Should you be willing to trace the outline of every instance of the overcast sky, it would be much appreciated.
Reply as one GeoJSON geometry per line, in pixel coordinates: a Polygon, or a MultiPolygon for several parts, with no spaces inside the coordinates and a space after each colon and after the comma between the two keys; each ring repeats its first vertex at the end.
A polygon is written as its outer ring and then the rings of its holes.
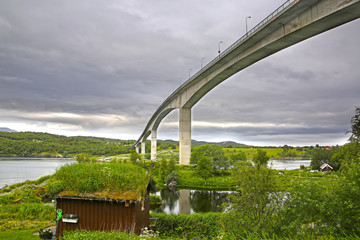
{"type": "MultiPolygon", "coordinates": [[[[120,0],[114,1],[92,0],[52,0],[0,0],[0,127],[6,127],[19,131],[40,131],[70,136],[79,135],[107,137],[122,139],[138,139],[155,110],[190,74],[199,70],[202,57],[204,65],[217,56],[218,44],[222,40],[221,48],[225,49],[245,33],[245,17],[249,15],[248,24],[249,30],[282,4],[284,0],[258,0],[250,1],[228,0],[210,0],[204,1],[182,0],[175,1],[161,0],[120,0]]],[[[344,144],[349,136],[344,133],[350,129],[350,121],[356,106],[360,106],[360,19],[349,23],[300,43],[262,60],[231,77],[207,94],[193,109],[192,138],[197,140],[214,141],[230,140],[252,145],[327,145],[344,144]]],[[[174,110],[160,125],[158,135],[160,139],[178,139],[178,111],[174,110]]]]}

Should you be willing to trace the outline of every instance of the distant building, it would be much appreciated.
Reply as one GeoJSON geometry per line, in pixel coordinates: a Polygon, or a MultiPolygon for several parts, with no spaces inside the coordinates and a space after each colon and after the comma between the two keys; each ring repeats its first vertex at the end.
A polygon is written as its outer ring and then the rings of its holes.
{"type": "Polygon", "coordinates": [[[325,163],[324,164],[320,166],[320,171],[324,172],[327,171],[332,171],[333,170],[333,166],[332,168],[329,164],[325,163]]]}

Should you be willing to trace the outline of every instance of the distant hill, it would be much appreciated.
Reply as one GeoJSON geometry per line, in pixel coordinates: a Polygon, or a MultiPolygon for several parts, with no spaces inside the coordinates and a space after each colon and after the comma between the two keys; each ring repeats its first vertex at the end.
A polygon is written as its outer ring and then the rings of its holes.
{"type": "Polygon", "coordinates": [[[249,147],[249,146],[245,144],[239,143],[232,141],[213,142],[200,141],[192,140],[192,145],[198,146],[207,144],[216,145],[223,147],[229,147],[227,146],[238,147],[249,147]]]}
{"type": "Polygon", "coordinates": [[[132,140],[123,140],[104,138],[80,136],[72,137],[68,137],[60,135],[37,132],[8,132],[0,131],[0,156],[40,157],[69,157],[84,153],[91,155],[104,156],[104,155],[111,156],[125,153],[129,153],[132,149],[132,144],[136,141],[132,140]]]}
{"type": "Polygon", "coordinates": [[[16,132],[18,131],[8,128],[0,127],[0,132],[16,132]]]}
{"type": "MultiPolygon", "coordinates": [[[[199,146],[207,144],[216,145],[223,147],[226,147],[231,145],[233,147],[251,147],[248,145],[231,141],[216,142],[212,142],[202,141],[192,140],[191,142],[193,146],[199,146]]],[[[168,139],[169,140],[159,140],[159,142],[165,142],[173,144],[178,144],[178,141],[176,141],[168,139]]]]}

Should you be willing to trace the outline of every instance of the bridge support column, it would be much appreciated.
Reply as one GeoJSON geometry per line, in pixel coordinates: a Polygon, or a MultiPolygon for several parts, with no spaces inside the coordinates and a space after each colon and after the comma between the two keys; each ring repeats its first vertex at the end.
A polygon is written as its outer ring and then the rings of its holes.
{"type": "Polygon", "coordinates": [[[156,161],[157,153],[156,154],[157,148],[157,130],[152,130],[151,133],[151,159],[152,161],[156,161]]]}
{"type": "Polygon", "coordinates": [[[179,164],[188,165],[189,165],[190,161],[191,151],[191,108],[185,109],[187,108],[180,108],[179,111],[179,164]]]}
{"type": "Polygon", "coordinates": [[[145,148],[146,140],[145,140],[141,142],[141,154],[145,154],[146,153],[145,150],[146,152],[145,148]]]}
{"type": "Polygon", "coordinates": [[[135,148],[135,150],[138,154],[139,152],[139,145],[136,145],[135,148]]]}

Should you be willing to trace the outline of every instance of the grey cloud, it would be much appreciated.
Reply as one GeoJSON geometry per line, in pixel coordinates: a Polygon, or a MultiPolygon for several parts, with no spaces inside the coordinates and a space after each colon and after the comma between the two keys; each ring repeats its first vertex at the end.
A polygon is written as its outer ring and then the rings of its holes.
{"type": "MultiPolygon", "coordinates": [[[[129,1],[50,1],[40,0],[30,1],[5,0],[0,2],[0,108],[4,112],[16,109],[16,113],[6,115],[6,120],[30,122],[45,126],[47,122],[79,126],[96,136],[114,129],[136,138],[140,134],[154,111],[169,94],[188,78],[189,68],[194,73],[200,69],[200,59],[205,58],[204,65],[217,55],[217,42],[224,41],[221,47],[225,48],[245,33],[245,16],[252,15],[248,23],[250,28],[281,4],[284,0],[244,2],[233,0],[220,3],[214,0],[205,3],[190,1],[162,1],[155,3],[143,0],[129,1]],[[28,114],[52,113],[75,113],[83,118],[30,118],[28,114]],[[132,119],[130,123],[107,119],[109,123],[90,117],[95,115],[120,116],[132,119]]],[[[255,64],[225,81],[203,98],[193,109],[193,119],[198,121],[217,122],[262,122],[292,124],[304,124],[306,128],[283,129],[239,128],[234,129],[202,128],[194,127],[194,137],[211,139],[212,135],[241,141],[247,138],[253,141],[275,141],[277,137],[296,135],[299,139],[312,134],[327,137],[326,132],[342,137],[342,130],[349,128],[349,121],[356,105],[360,105],[359,90],[359,66],[358,30],[360,22],[358,20],[293,46],[255,64]]],[[[160,125],[159,138],[178,138],[178,128],[160,125]]],[[[165,119],[163,123],[177,121],[176,110],[165,119]]]]}

